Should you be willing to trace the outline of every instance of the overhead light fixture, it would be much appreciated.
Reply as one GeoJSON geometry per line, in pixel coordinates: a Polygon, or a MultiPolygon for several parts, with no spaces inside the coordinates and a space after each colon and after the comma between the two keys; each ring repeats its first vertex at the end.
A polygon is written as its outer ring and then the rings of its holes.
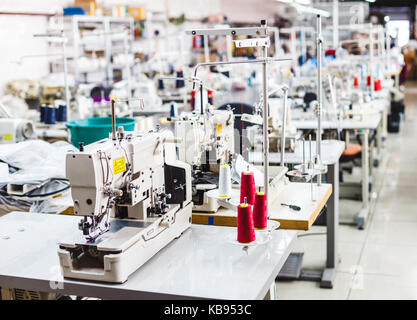
{"type": "Polygon", "coordinates": [[[310,0],[275,0],[278,2],[285,3],[290,5],[295,8],[298,12],[305,13],[320,15],[327,18],[330,17],[330,13],[324,10],[318,9],[306,5],[310,4],[310,0]]]}
{"type": "Polygon", "coordinates": [[[295,3],[291,5],[299,12],[304,13],[308,13],[313,14],[320,15],[327,18],[330,17],[330,13],[324,10],[318,9],[311,7],[300,5],[295,3]]]}
{"type": "Polygon", "coordinates": [[[377,0],[364,0],[371,3],[373,3],[377,0]]]}
{"type": "Polygon", "coordinates": [[[310,5],[311,3],[311,1],[309,0],[295,0],[296,3],[303,5],[310,5]]]}
{"type": "Polygon", "coordinates": [[[286,4],[297,3],[303,5],[309,5],[311,4],[311,0],[276,0],[277,2],[288,3],[286,4]]]}
{"type": "Polygon", "coordinates": [[[390,17],[389,16],[385,16],[384,19],[385,22],[389,22],[390,21],[390,17]]]}

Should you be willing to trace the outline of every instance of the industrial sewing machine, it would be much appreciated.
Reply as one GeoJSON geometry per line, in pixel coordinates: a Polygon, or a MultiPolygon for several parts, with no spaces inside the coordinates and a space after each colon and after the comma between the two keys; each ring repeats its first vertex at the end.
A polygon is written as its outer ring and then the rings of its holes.
{"type": "Polygon", "coordinates": [[[178,148],[179,160],[183,161],[193,166],[193,193],[194,211],[214,212],[218,210],[219,204],[216,199],[207,197],[207,191],[218,188],[218,178],[220,165],[232,163],[234,151],[234,115],[232,111],[226,110],[216,110],[208,108],[207,112],[201,113],[195,113],[183,116],[175,120],[175,136],[179,139],[178,148]]]}
{"type": "Polygon", "coordinates": [[[121,283],[127,280],[128,276],[174,239],[180,236],[191,224],[192,203],[191,198],[191,166],[176,159],[175,140],[170,131],[151,131],[147,133],[126,132],[120,127],[116,135],[113,124],[112,138],[104,139],[80,148],[80,152],[68,153],[66,161],[66,173],[70,181],[75,214],[83,217],[78,226],[82,233],[69,240],[60,243],[58,253],[64,277],[121,283]]]}
{"type": "MultiPolygon", "coordinates": [[[[282,129],[283,131],[282,119],[280,119],[279,110],[280,106],[282,111],[282,104],[281,99],[274,98],[273,100],[271,97],[269,112],[270,110],[269,121],[269,146],[271,152],[281,152],[282,140],[282,129]]],[[[285,152],[294,152],[295,148],[296,140],[300,139],[301,133],[296,130],[298,129],[291,123],[291,108],[287,107],[285,122],[285,152]]]]}
{"type": "Polygon", "coordinates": [[[34,129],[32,121],[23,119],[5,118],[0,118],[0,144],[7,144],[20,142],[29,139],[33,138],[35,136],[34,129]]]}
{"type": "MultiPolygon", "coordinates": [[[[217,212],[220,207],[236,210],[240,202],[239,197],[240,184],[232,184],[232,194],[230,198],[224,198],[218,194],[220,166],[227,164],[231,167],[232,175],[235,181],[239,180],[242,171],[246,170],[249,165],[255,172],[255,183],[258,188],[263,188],[263,175],[261,166],[252,166],[239,155],[234,152],[235,131],[234,126],[234,113],[230,110],[219,110],[209,109],[204,113],[187,115],[175,120],[175,134],[179,142],[177,143],[179,159],[193,166],[193,212],[217,212]]],[[[285,179],[286,167],[271,167],[269,183],[271,198],[271,202],[281,197],[285,179]]]]}

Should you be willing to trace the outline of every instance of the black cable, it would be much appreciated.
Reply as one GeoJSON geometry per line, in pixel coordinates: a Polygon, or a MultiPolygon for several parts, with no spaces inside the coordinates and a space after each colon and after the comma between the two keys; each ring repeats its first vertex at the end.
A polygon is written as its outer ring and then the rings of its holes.
{"type": "MultiPolygon", "coordinates": [[[[70,184],[68,183],[65,187],[59,190],[56,190],[52,192],[42,194],[38,194],[32,195],[37,189],[31,190],[19,197],[35,198],[40,197],[45,197],[50,196],[69,189],[70,188],[70,184]]],[[[48,184],[52,182],[59,181],[57,182],[69,182],[69,180],[65,178],[51,178],[50,181],[44,186],[40,188],[42,188],[46,186],[48,184]]]]}

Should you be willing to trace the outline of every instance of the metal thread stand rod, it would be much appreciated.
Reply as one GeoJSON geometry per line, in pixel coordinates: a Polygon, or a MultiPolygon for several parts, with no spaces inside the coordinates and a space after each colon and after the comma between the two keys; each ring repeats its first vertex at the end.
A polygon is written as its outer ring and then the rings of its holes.
{"type": "MultiPolygon", "coordinates": [[[[313,174],[310,175],[311,194],[311,200],[314,201],[315,201],[314,194],[314,187],[313,183],[314,177],[314,172],[313,170],[313,174]]],[[[309,135],[309,149],[310,165],[312,162],[312,142],[311,135],[309,135]]],[[[309,168],[309,169],[314,170],[314,166],[313,164],[313,168],[309,168]]]]}
{"type": "Polygon", "coordinates": [[[371,98],[374,98],[374,48],[373,35],[373,31],[372,24],[370,24],[369,35],[369,43],[370,49],[369,47],[370,62],[370,66],[369,70],[370,74],[370,80],[371,98]]]}
{"type": "Polygon", "coordinates": [[[202,83],[200,83],[200,101],[201,99],[200,104],[200,113],[203,114],[204,114],[204,104],[203,100],[204,96],[203,87],[202,83]]]}
{"type": "Polygon", "coordinates": [[[111,99],[111,108],[112,126],[112,140],[116,140],[116,129],[115,112],[115,100],[113,99],[111,99]]]}
{"type": "MultiPolygon", "coordinates": [[[[263,58],[261,59],[247,60],[227,61],[216,62],[200,63],[195,66],[194,71],[194,77],[197,77],[197,73],[199,68],[201,67],[208,66],[229,65],[240,64],[261,63],[275,62],[292,61],[292,59],[286,58],[281,58],[283,59],[277,58],[263,58]]],[[[193,89],[195,89],[195,82],[193,85],[193,89]]]]}
{"type": "Polygon", "coordinates": [[[66,46],[66,42],[67,38],[64,35],[64,34],[63,30],[61,34],[62,38],[62,48],[63,58],[64,78],[65,93],[66,109],[66,120],[68,121],[71,119],[69,118],[70,112],[70,93],[68,81],[68,68],[67,63],[66,46]]]}
{"type": "MultiPolygon", "coordinates": [[[[318,90],[317,95],[318,99],[317,114],[318,123],[317,132],[317,154],[321,162],[321,120],[322,98],[322,50],[322,46],[323,42],[322,35],[322,26],[321,15],[317,15],[317,75],[318,85],[317,83],[318,90]]],[[[319,173],[317,180],[318,186],[322,185],[321,184],[321,176],[319,173]]]]}
{"type": "Polygon", "coordinates": [[[305,140],[304,138],[302,139],[303,145],[303,161],[302,172],[305,173],[306,164],[305,151],[305,140]]]}
{"type": "MultiPolygon", "coordinates": [[[[269,190],[269,147],[268,124],[268,90],[267,67],[267,61],[266,63],[267,55],[267,47],[263,47],[263,53],[265,61],[262,63],[263,77],[263,135],[264,169],[264,191],[266,195],[266,213],[269,218],[269,202],[270,196],[268,192],[269,190]]],[[[266,20],[264,26],[266,28],[266,20]]]]}
{"type": "MultiPolygon", "coordinates": [[[[195,66],[194,71],[194,77],[197,77],[197,73],[199,68],[203,66],[230,65],[235,64],[262,63],[263,85],[263,146],[264,157],[263,161],[264,165],[264,190],[267,195],[266,203],[266,207],[267,215],[268,217],[268,208],[269,198],[268,194],[269,178],[269,172],[268,168],[269,162],[269,147],[268,124],[268,87],[267,70],[267,66],[268,62],[277,61],[290,61],[293,59],[288,59],[268,58],[267,53],[267,46],[263,46],[263,59],[248,60],[244,60],[221,62],[212,62],[200,63],[195,66]]],[[[266,20],[261,20],[261,27],[267,29],[267,24],[266,20]]],[[[221,30],[217,30],[218,34],[225,32],[221,30]]],[[[195,81],[193,84],[193,91],[195,88],[195,81]]],[[[194,31],[193,35],[197,34],[194,31]]],[[[259,30],[255,32],[259,33],[259,30]]]]}
{"type": "Polygon", "coordinates": [[[284,94],[283,101],[283,113],[282,126],[281,145],[281,157],[280,162],[282,167],[284,167],[285,152],[286,132],[287,105],[287,101],[288,87],[284,86],[283,89],[284,94]]]}
{"type": "MultiPolygon", "coordinates": [[[[129,100],[132,98],[131,77],[130,62],[128,58],[129,54],[129,41],[128,43],[129,37],[129,33],[130,32],[126,31],[123,33],[124,51],[126,61],[125,70],[126,74],[127,86],[127,99],[129,100]]],[[[127,102],[128,104],[130,103],[128,102],[127,102]]]]}

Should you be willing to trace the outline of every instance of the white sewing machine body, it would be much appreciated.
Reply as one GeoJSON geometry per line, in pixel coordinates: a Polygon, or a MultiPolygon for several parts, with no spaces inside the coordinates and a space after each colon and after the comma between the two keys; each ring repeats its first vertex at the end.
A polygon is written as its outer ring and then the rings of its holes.
{"type": "MultiPolygon", "coordinates": [[[[225,207],[236,211],[240,200],[239,190],[241,185],[235,184],[232,185],[232,194],[231,198],[217,197],[219,173],[219,167],[223,164],[229,164],[235,172],[235,176],[240,177],[240,172],[237,168],[245,171],[247,162],[243,163],[243,157],[238,157],[234,152],[234,116],[232,111],[224,110],[215,110],[210,113],[200,114],[194,114],[190,116],[186,116],[175,122],[175,135],[180,141],[178,145],[179,159],[188,163],[193,166],[193,212],[201,212],[214,213],[218,211],[220,207],[225,207]]],[[[286,167],[273,167],[270,173],[270,182],[271,202],[280,198],[285,180],[286,167]]],[[[263,188],[262,175],[257,180],[257,187],[263,188]]],[[[262,172],[262,167],[260,166],[255,168],[262,172]]]]}
{"type": "Polygon", "coordinates": [[[215,164],[219,163],[223,164],[231,162],[234,148],[234,116],[232,111],[222,110],[214,110],[203,114],[195,113],[190,115],[186,115],[175,121],[175,137],[182,140],[177,144],[179,155],[179,160],[194,166],[199,166],[206,163],[215,164]],[[209,158],[205,157],[209,152],[209,158]]]}
{"type": "Polygon", "coordinates": [[[179,159],[193,166],[194,171],[193,192],[194,211],[211,212],[216,212],[219,207],[218,200],[207,197],[207,191],[217,188],[217,184],[219,171],[219,166],[223,164],[231,164],[234,152],[234,115],[232,111],[224,110],[210,110],[202,114],[194,113],[190,115],[186,115],[175,121],[175,135],[180,141],[177,145],[178,149],[179,159]],[[207,178],[208,182],[200,182],[207,178]]]}
{"type": "Polygon", "coordinates": [[[84,237],[77,235],[71,240],[61,242],[58,253],[64,277],[121,283],[127,280],[128,276],[142,265],[161,249],[191,226],[191,169],[189,165],[176,159],[173,134],[168,131],[143,133],[120,131],[115,140],[105,139],[86,146],[82,151],[68,154],[66,161],[67,176],[70,181],[75,215],[85,216],[78,227],[84,232],[84,237]]]}
{"type": "Polygon", "coordinates": [[[33,137],[34,133],[33,123],[31,121],[23,119],[5,118],[0,118],[0,144],[8,144],[20,142],[33,137]]]}

